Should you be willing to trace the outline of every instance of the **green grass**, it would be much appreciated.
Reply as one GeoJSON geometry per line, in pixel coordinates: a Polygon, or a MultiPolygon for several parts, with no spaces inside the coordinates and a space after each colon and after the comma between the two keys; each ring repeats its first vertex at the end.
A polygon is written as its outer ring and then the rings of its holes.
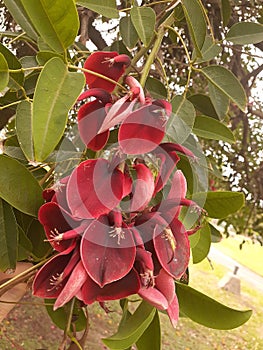
{"type": "Polygon", "coordinates": [[[242,245],[242,249],[239,247],[245,237],[238,235],[234,237],[229,237],[224,239],[219,243],[214,246],[219,250],[234,259],[241,264],[247,267],[253,271],[263,276],[263,247],[258,243],[254,243],[250,240],[248,240],[242,245]]]}

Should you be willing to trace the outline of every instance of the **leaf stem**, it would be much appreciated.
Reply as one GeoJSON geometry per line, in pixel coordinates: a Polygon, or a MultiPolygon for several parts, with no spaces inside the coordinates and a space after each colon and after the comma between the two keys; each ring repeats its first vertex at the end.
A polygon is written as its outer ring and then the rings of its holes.
{"type": "Polygon", "coordinates": [[[0,110],[3,110],[10,107],[14,105],[16,105],[20,103],[21,103],[22,100],[18,100],[20,101],[16,101],[11,103],[7,105],[2,106],[1,105],[0,110]]]}
{"type": "Polygon", "coordinates": [[[72,320],[73,313],[74,309],[75,299],[74,297],[70,303],[70,307],[67,322],[66,326],[64,330],[64,333],[62,342],[60,346],[59,345],[59,350],[65,350],[66,345],[69,332],[70,332],[70,328],[72,320]]]}

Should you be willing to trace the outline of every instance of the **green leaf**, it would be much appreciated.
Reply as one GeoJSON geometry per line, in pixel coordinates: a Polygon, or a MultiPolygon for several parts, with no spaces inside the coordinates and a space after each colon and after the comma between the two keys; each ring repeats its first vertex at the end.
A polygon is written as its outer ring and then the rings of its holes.
{"type": "MultiPolygon", "coordinates": [[[[9,69],[15,70],[19,70],[23,67],[19,61],[13,53],[9,50],[2,44],[0,42],[0,53],[2,53],[8,65],[9,69]]],[[[24,75],[22,71],[17,71],[19,72],[13,72],[9,74],[9,80],[8,85],[11,89],[18,90],[23,85],[24,81],[24,75]]]]}
{"type": "Polygon", "coordinates": [[[117,9],[116,2],[116,0],[77,0],[76,3],[102,15],[108,18],[119,18],[119,13],[117,9]]]}
{"type": "Polygon", "coordinates": [[[17,257],[18,233],[17,225],[14,213],[12,208],[10,205],[0,198],[0,270],[4,272],[8,269],[15,269],[16,265],[17,257]]]}
{"type": "Polygon", "coordinates": [[[223,237],[220,231],[211,224],[209,223],[210,230],[211,234],[211,242],[213,243],[217,243],[222,241],[223,237]]]}
{"type": "Polygon", "coordinates": [[[204,15],[203,10],[198,0],[183,0],[181,1],[185,17],[191,38],[195,48],[198,57],[202,57],[201,49],[204,43],[206,35],[206,21],[204,15]]]}
{"type": "Polygon", "coordinates": [[[219,89],[214,85],[212,83],[208,82],[208,85],[209,95],[217,114],[220,120],[223,120],[225,117],[228,111],[229,105],[229,97],[227,96],[219,89]]]}
{"type": "Polygon", "coordinates": [[[40,223],[39,221],[34,219],[30,224],[27,229],[26,234],[32,245],[32,254],[36,261],[40,260],[44,258],[51,253],[52,253],[53,250],[50,244],[46,240],[46,235],[43,227],[40,223]]]}
{"type": "Polygon", "coordinates": [[[46,43],[55,51],[62,52],[73,43],[78,33],[79,25],[79,19],[75,4],[73,0],[54,1],[46,0],[37,1],[33,0],[21,0],[22,3],[32,23],[46,43]]]}
{"type": "Polygon", "coordinates": [[[27,101],[23,101],[18,105],[16,113],[16,126],[17,136],[19,143],[20,146],[24,153],[26,157],[29,161],[33,161],[34,159],[33,145],[32,130],[32,103],[31,103],[27,101]]]}
{"type": "Polygon", "coordinates": [[[167,92],[165,87],[161,81],[155,78],[149,77],[148,76],[145,87],[149,92],[152,97],[156,99],[166,99],[167,97],[167,92]]]}
{"type": "Polygon", "coordinates": [[[156,313],[156,309],[146,302],[142,301],[141,303],[134,313],[134,314],[127,318],[121,325],[118,331],[113,335],[111,337],[102,339],[105,345],[112,349],[120,350],[125,349],[129,347],[134,344],[138,340],[148,327],[151,323],[156,313]]]}
{"type": "Polygon", "coordinates": [[[161,333],[159,315],[157,311],[151,323],[136,343],[136,346],[138,350],[149,350],[147,349],[156,350],[160,350],[161,348],[161,333]]]}
{"type": "Polygon", "coordinates": [[[173,140],[177,143],[183,143],[187,138],[191,132],[194,124],[196,113],[193,104],[182,96],[178,95],[173,98],[171,102],[172,106],[172,114],[169,119],[166,126],[167,134],[172,137],[173,140]]]}
{"type": "Polygon", "coordinates": [[[130,16],[126,16],[121,18],[119,28],[120,26],[120,32],[124,43],[127,47],[131,49],[134,48],[138,40],[138,35],[136,30],[133,24],[130,16]]]}
{"type": "Polygon", "coordinates": [[[195,193],[192,198],[193,200],[201,205],[204,203],[204,209],[208,212],[208,216],[214,218],[223,218],[239,210],[244,204],[244,194],[240,192],[224,191],[214,191],[212,192],[203,192],[195,193]]]}
{"type": "Polygon", "coordinates": [[[193,131],[196,135],[204,138],[218,140],[222,140],[230,143],[235,141],[234,135],[228,127],[219,121],[210,117],[209,117],[201,115],[196,117],[194,126],[193,131]]]}
{"type": "Polygon", "coordinates": [[[249,320],[252,314],[252,310],[241,311],[230,308],[222,304],[200,292],[184,284],[176,283],[176,292],[179,302],[180,310],[183,314],[187,316],[195,322],[210,328],[216,329],[227,330],[235,328],[240,326],[249,320]]]}
{"type": "Polygon", "coordinates": [[[41,51],[37,54],[36,58],[39,65],[45,65],[50,59],[54,57],[58,57],[62,60],[63,60],[63,56],[55,52],[49,51],[41,51]]]}
{"type": "Polygon", "coordinates": [[[8,65],[6,60],[2,53],[0,53],[0,93],[8,84],[9,78],[8,65]]]}
{"type": "Polygon", "coordinates": [[[139,37],[142,41],[145,47],[146,46],[150,43],[150,41],[153,36],[155,29],[156,16],[154,11],[152,8],[146,7],[133,7],[130,12],[132,22],[137,32],[139,37]]]}
{"type": "Polygon", "coordinates": [[[33,103],[33,139],[35,158],[36,161],[44,161],[47,157],[55,148],[62,136],[64,132],[67,121],[69,109],[72,107],[83,87],[85,82],[84,76],[82,73],[72,72],[68,72],[67,67],[61,59],[55,57],[49,60],[44,67],[39,77],[36,87],[33,103]]]}
{"type": "Polygon", "coordinates": [[[221,0],[221,9],[220,7],[221,12],[221,16],[223,23],[223,25],[224,27],[228,25],[231,15],[231,8],[230,1],[228,0],[221,0]]]}
{"type": "MultiPolygon", "coordinates": [[[[69,313],[69,307],[71,302],[60,308],[54,311],[53,308],[54,302],[55,304],[56,299],[45,299],[46,307],[47,312],[50,317],[55,325],[61,329],[66,329],[69,313]],[[53,305],[48,305],[51,304],[53,305]]],[[[75,328],[76,331],[79,332],[85,329],[87,321],[84,313],[81,307],[76,303],[75,303],[73,311],[74,318],[74,322],[71,322],[74,324],[75,328]]]]}
{"type": "Polygon", "coordinates": [[[32,251],[32,244],[30,240],[28,238],[23,230],[19,225],[18,227],[19,237],[18,252],[18,256],[17,260],[19,261],[27,259],[32,251]]]}
{"type": "Polygon", "coordinates": [[[36,29],[30,19],[23,5],[21,0],[4,0],[5,4],[12,16],[15,20],[28,35],[30,37],[35,40],[37,40],[38,36],[37,30],[36,29]]]}
{"type": "MultiPolygon", "coordinates": [[[[193,263],[195,264],[200,262],[206,258],[209,252],[211,244],[211,235],[210,228],[208,223],[207,223],[198,231],[199,233],[199,239],[197,243],[192,249],[192,253],[193,263]]],[[[190,241],[191,240],[191,236],[189,236],[190,241]]]]}
{"type": "Polygon", "coordinates": [[[201,71],[210,82],[217,87],[220,91],[231,99],[240,109],[244,111],[246,106],[246,95],[244,90],[241,84],[234,74],[227,69],[221,66],[211,65],[203,68],[201,71]]]}
{"type": "Polygon", "coordinates": [[[42,189],[32,174],[20,163],[16,160],[8,157],[4,155],[0,155],[0,168],[5,170],[0,172],[0,197],[2,198],[14,207],[23,212],[33,216],[37,216],[38,211],[39,207],[43,204],[42,193],[42,189]]]}
{"type": "Polygon", "coordinates": [[[213,105],[209,96],[202,94],[196,94],[189,96],[188,99],[196,108],[198,111],[205,115],[209,116],[213,118],[218,119],[218,116],[216,111],[213,105]]]}
{"type": "Polygon", "coordinates": [[[230,41],[235,44],[238,45],[255,44],[263,41],[263,25],[258,23],[250,22],[240,22],[235,24],[230,28],[230,29],[226,36],[226,40],[230,41]]]}
{"type": "MultiPolygon", "coordinates": [[[[201,50],[202,58],[197,59],[197,62],[200,63],[209,61],[216,57],[220,52],[221,54],[222,49],[219,45],[215,44],[211,37],[210,36],[206,36],[204,43],[201,50]]],[[[194,51],[193,56],[195,56],[195,52],[194,51]]]]}

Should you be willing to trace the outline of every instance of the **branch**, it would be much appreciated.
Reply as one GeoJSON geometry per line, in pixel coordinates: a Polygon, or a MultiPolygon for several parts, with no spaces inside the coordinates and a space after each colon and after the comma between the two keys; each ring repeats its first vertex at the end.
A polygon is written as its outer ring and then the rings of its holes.
{"type": "Polygon", "coordinates": [[[246,76],[242,78],[241,82],[243,85],[248,82],[251,77],[255,77],[254,78],[259,74],[260,74],[263,69],[263,64],[259,66],[251,72],[246,75],[246,76]]]}

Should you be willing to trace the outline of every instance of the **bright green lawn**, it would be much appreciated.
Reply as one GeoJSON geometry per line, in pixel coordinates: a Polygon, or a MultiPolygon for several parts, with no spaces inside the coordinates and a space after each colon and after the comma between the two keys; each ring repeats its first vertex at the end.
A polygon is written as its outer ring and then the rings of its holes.
{"type": "Polygon", "coordinates": [[[223,252],[231,257],[237,261],[241,264],[246,266],[257,273],[263,276],[263,247],[258,243],[253,243],[249,240],[244,244],[242,245],[242,249],[240,250],[239,246],[242,242],[244,238],[239,235],[235,237],[224,238],[220,243],[214,245],[217,249],[223,252]]]}

